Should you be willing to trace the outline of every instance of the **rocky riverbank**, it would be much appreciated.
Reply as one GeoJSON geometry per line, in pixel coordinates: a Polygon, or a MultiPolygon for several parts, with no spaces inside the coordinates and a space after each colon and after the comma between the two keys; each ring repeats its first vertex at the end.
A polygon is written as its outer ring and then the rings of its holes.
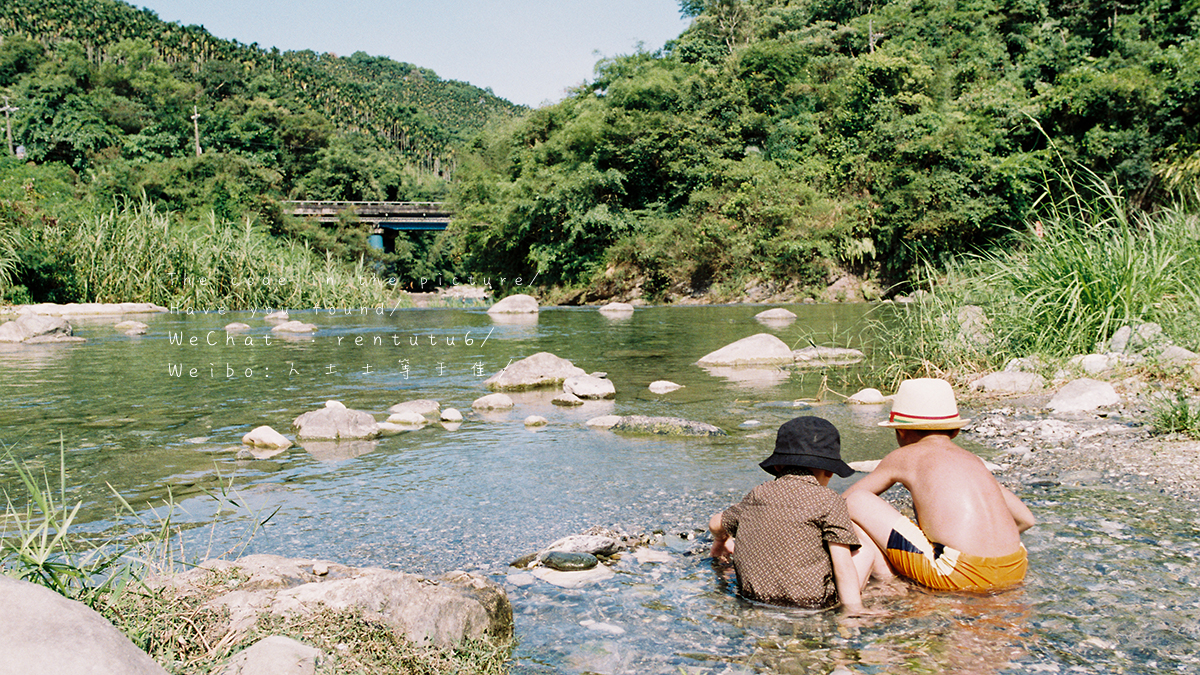
{"type": "Polygon", "coordinates": [[[1053,484],[1106,486],[1116,489],[1142,488],[1155,490],[1179,498],[1194,501],[1200,500],[1200,443],[1177,435],[1157,435],[1149,421],[1149,409],[1139,394],[1126,393],[1119,404],[1089,412],[1056,413],[1046,407],[1052,395],[1048,394],[1004,400],[976,401],[975,409],[979,411],[964,430],[965,436],[995,450],[990,460],[999,466],[998,478],[1013,487],[1053,484]]]}

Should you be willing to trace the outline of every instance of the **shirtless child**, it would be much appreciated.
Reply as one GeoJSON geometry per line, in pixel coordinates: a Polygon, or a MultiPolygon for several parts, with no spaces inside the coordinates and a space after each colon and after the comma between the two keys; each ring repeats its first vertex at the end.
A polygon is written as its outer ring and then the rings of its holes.
{"type": "Polygon", "coordinates": [[[895,395],[890,420],[879,425],[895,428],[899,448],[888,454],[873,471],[845,491],[844,497],[865,549],[857,559],[860,575],[890,576],[892,571],[936,590],[984,590],[1013,586],[1024,579],[1028,560],[1019,534],[1036,523],[1032,513],[1012,492],[1000,485],[978,457],[956,445],[952,440],[969,420],[959,417],[953,391],[947,382],[937,379],[916,379],[903,382],[895,395]],[[919,527],[878,496],[898,482],[911,492],[919,527]],[[882,562],[881,552],[891,569],[882,562]]]}

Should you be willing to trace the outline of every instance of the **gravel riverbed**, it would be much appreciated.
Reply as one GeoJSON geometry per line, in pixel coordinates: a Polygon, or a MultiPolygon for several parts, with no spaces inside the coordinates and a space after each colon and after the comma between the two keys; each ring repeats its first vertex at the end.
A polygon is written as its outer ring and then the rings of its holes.
{"type": "Polygon", "coordinates": [[[1191,502],[1200,501],[1200,443],[1179,435],[1156,435],[1149,421],[1149,412],[1136,395],[1126,395],[1124,405],[1085,413],[1055,413],[1045,408],[1048,395],[1001,401],[975,401],[975,418],[963,429],[966,437],[994,450],[990,460],[1001,468],[995,473],[1001,481],[1019,493],[1021,486],[1056,485],[1147,489],[1191,502]]]}

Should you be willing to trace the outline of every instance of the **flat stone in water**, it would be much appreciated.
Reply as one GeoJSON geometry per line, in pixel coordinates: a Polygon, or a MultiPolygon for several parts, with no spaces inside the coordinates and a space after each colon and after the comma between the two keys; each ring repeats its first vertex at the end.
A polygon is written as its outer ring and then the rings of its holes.
{"type": "Polygon", "coordinates": [[[599,562],[595,556],[587,553],[573,553],[558,551],[553,551],[546,554],[542,560],[544,566],[561,571],[578,571],[594,568],[599,562]]]}

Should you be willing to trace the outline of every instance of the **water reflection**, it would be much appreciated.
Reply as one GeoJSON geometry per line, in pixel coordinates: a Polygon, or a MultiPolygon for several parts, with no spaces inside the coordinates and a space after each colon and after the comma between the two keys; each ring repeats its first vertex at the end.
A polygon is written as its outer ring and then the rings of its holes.
{"type": "Polygon", "coordinates": [[[743,389],[763,389],[777,386],[788,381],[791,375],[788,370],[778,367],[740,367],[718,366],[701,366],[709,375],[720,378],[743,389]]]}
{"type": "Polygon", "coordinates": [[[378,442],[373,440],[305,440],[298,443],[315,459],[322,462],[336,462],[356,458],[374,451],[378,447],[378,442]]]}

